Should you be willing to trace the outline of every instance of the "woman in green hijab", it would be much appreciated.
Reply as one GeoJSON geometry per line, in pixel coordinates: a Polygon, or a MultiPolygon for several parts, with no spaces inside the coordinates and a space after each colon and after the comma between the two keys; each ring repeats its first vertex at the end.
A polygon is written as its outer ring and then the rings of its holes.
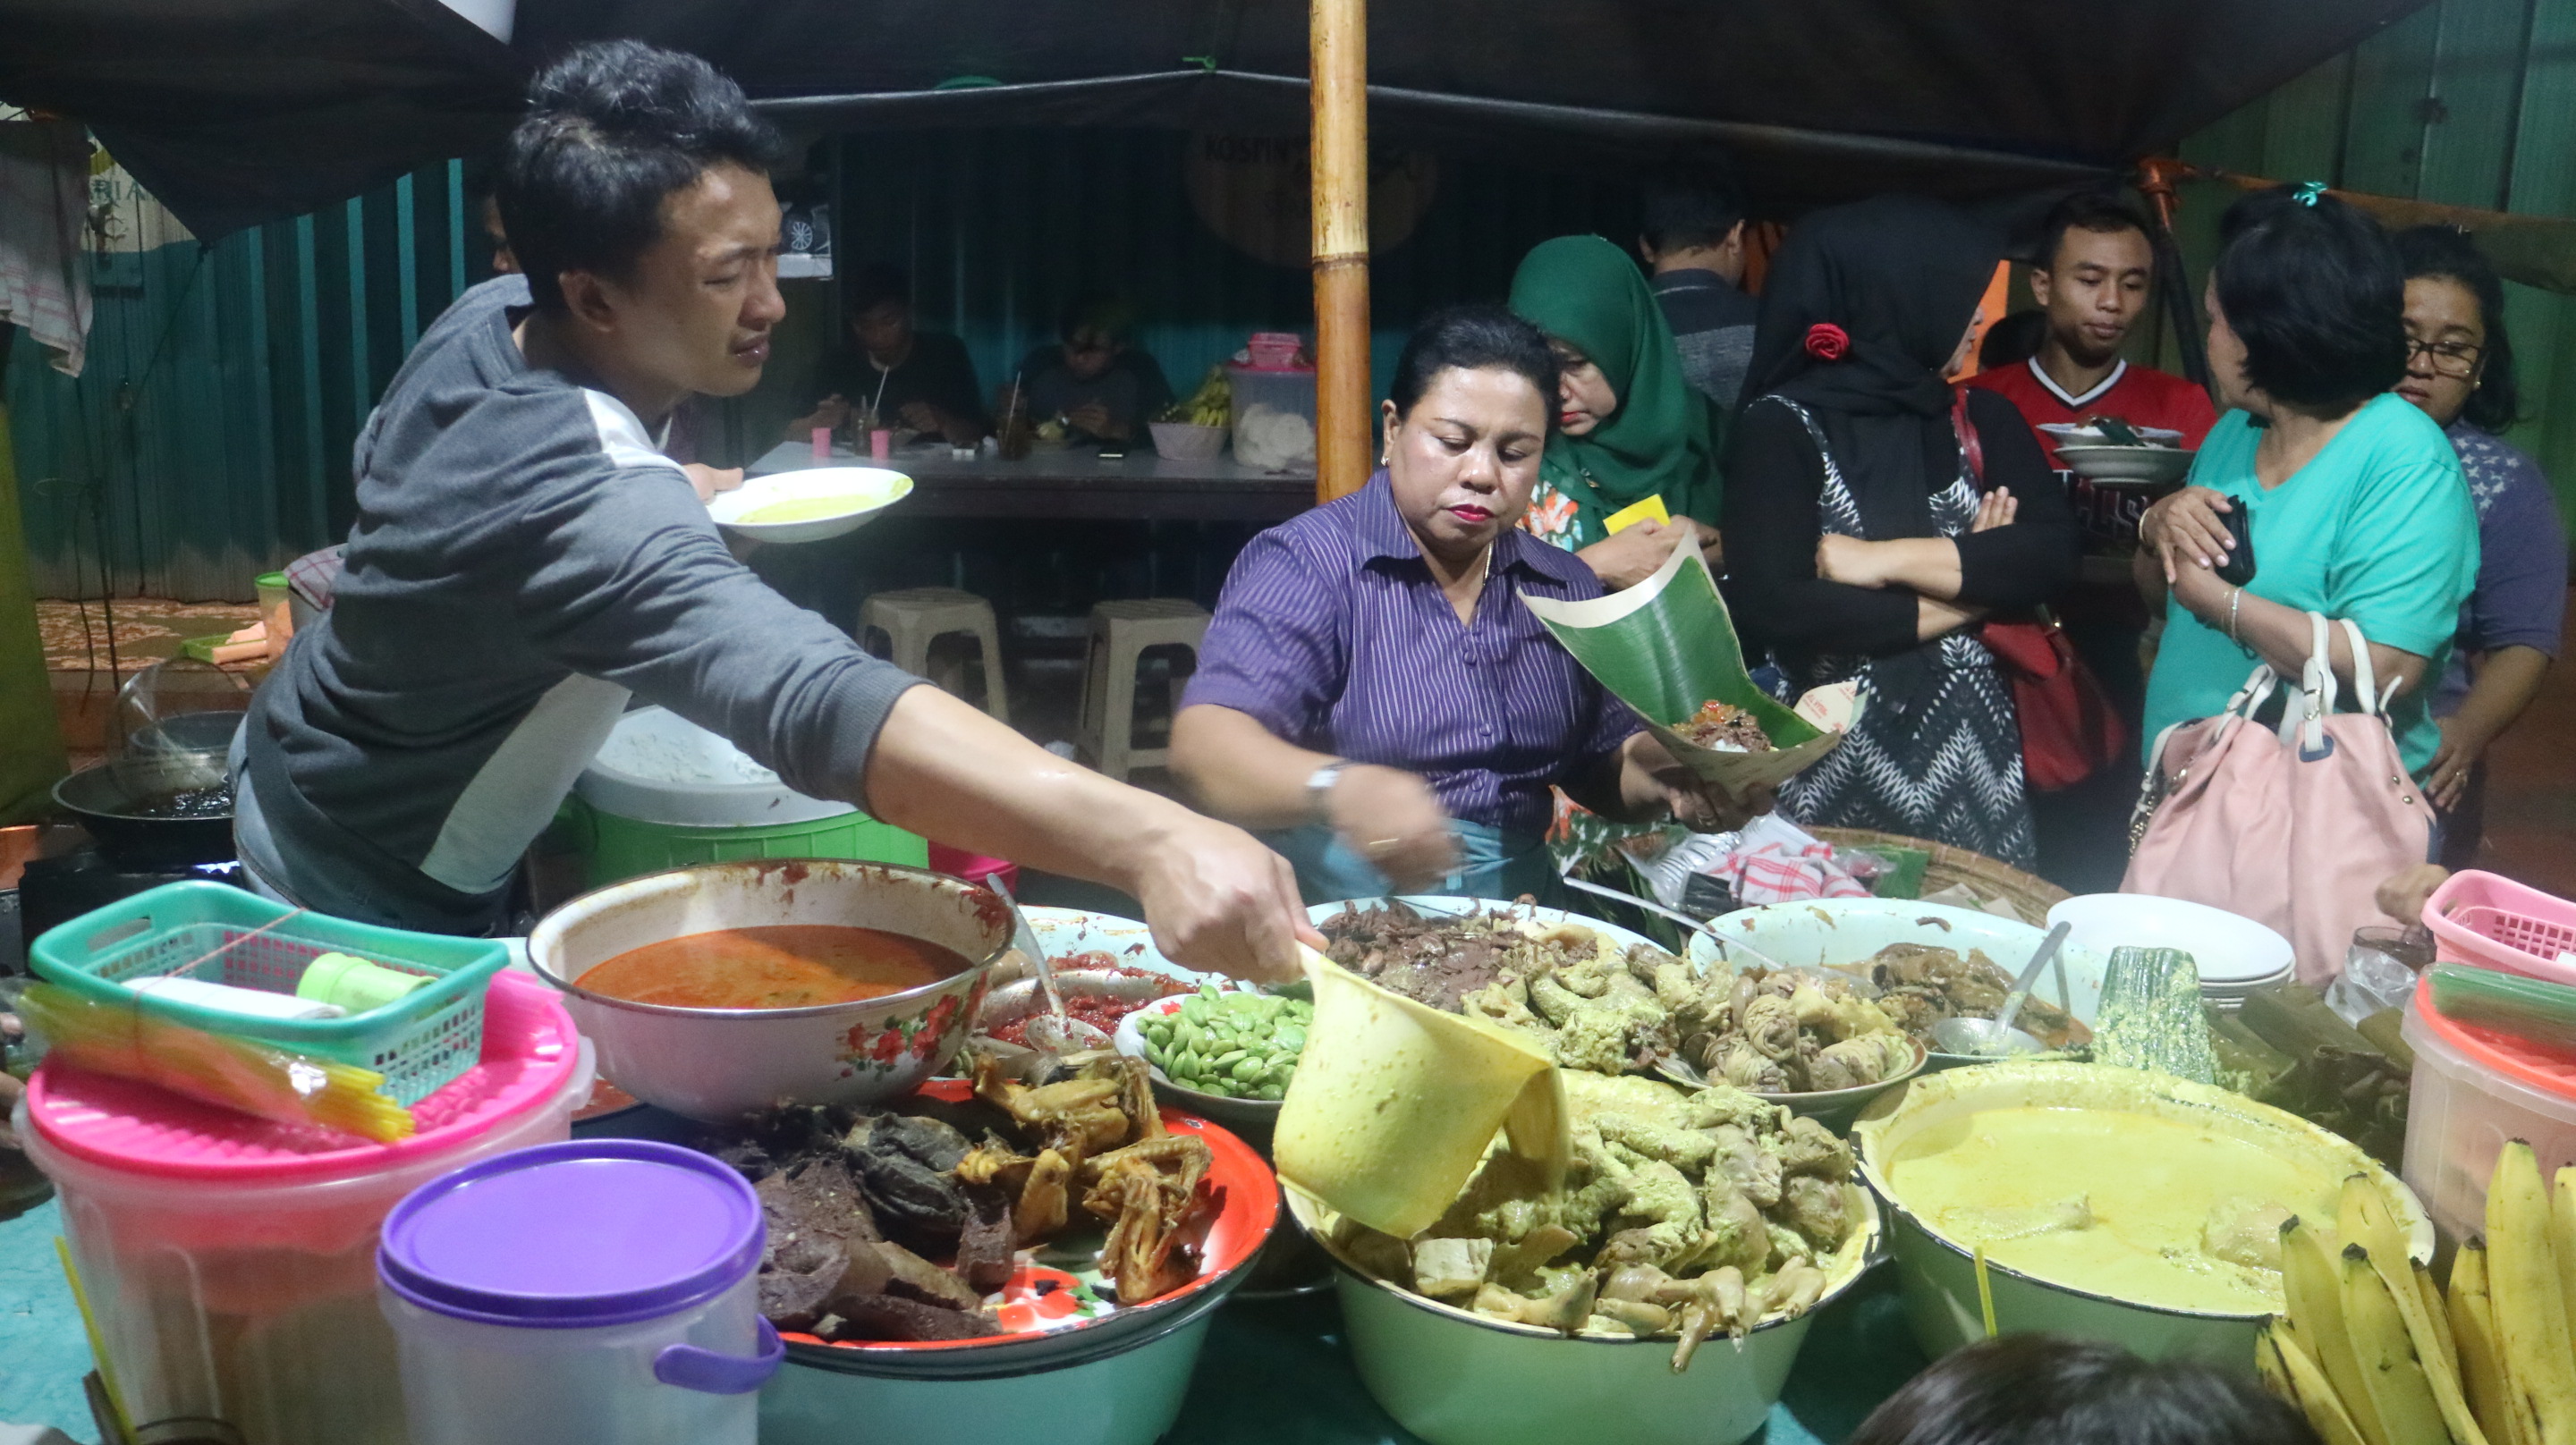
{"type": "Polygon", "coordinates": [[[1534,248],[1518,267],[1510,292],[1510,309],[1546,332],[1562,366],[1559,427],[1548,441],[1537,488],[1523,527],[1581,556],[1609,590],[1635,585],[1659,567],[1682,537],[1693,537],[1717,566],[1721,487],[1714,463],[1712,408],[1685,380],[1670,329],[1640,270],[1625,251],[1600,236],[1557,237],[1534,248]],[[1644,519],[1623,523],[1613,536],[1611,521],[1644,504],[1644,519]],[[1671,520],[1653,521],[1656,501],[1671,520]]]}

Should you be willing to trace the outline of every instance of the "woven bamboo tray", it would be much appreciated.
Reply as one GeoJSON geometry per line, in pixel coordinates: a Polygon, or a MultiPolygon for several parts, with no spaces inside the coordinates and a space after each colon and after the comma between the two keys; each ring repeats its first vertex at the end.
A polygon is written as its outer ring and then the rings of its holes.
{"type": "Polygon", "coordinates": [[[1928,894],[1962,882],[1981,897],[2007,900],[2027,924],[2046,928],[2048,910],[2071,895],[2066,890],[1980,853],[1932,841],[1879,831],[1811,826],[1805,830],[1821,840],[1842,847],[1871,845],[1910,848],[1930,854],[1921,892],[1928,894]]]}

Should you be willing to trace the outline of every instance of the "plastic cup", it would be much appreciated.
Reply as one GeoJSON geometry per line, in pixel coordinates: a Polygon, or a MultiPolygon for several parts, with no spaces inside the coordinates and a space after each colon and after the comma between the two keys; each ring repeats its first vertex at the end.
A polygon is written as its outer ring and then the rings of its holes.
{"type": "Polygon", "coordinates": [[[281,658],[294,631],[291,584],[284,572],[271,572],[255,577],[258,609],[264,626],[269,658],[281,658]]]}
{"type": "Polygon", "coordinates": [[[879,428],[869,431],[869,441],[870,455],[873,460],[882,461],[890,459],[892,447],[892,433],[890,429],[879,428]]]}
{"type": "Polygon", "coordinates": [[[818,426],[811,429],[811,440],[812,456],[815,461],[820,462],[829,460],[832,447],[832,429],[828,427],[818,426]]]}
{"type": "Polygon", "coordinates": [[[434,982],[433,978],[389,969],[346,953],[333,952],[314,957],[297,984],[296,996],[305,1000],[337,1004],[351,1014],[358,1014],[396,1002],[411,993],[434,982]]]}
{"type": "Polygon", "coordinates": [[[1281,1179],[1353,1220],[1404,1239],[1436,1223],[1465,1185],[1499,1129],[1508,1129],[1514,1152],[1551,1172],[1561,1169],[1568,1148],[1561,1080],[1547,1051],[1533,1040],[1483,1020],[1445,1013],[1373,985],[1308,951],[1306,968],[1314,989],[1315,1017],[1275,1128],[1274,1154],[1281,1179]]]}

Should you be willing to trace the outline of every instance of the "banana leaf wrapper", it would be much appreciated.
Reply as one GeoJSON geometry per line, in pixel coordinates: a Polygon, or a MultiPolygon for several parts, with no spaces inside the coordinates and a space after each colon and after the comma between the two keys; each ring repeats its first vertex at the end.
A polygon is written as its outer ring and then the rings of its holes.
{"type": "Polygon", "coordinates": [[[1682,545],[1648,580],[1623,592],[1576,602],[1523,596],[1523,601],[1567,651],[1602,685],[1637,713],[1658,740],[1696,774],[1739,794],[1755,786],[1777,786],[1830,752],[1860,713],[1858,684],[1844,683],[1811,690],[1792,708],[1768,696],[1751,680],[1731,617],[1699,549],[1682,545]],[[1746,754],[1699,746],[1675,731],[1712,699],[1750,712],[1775,750],[1746,754]]]}

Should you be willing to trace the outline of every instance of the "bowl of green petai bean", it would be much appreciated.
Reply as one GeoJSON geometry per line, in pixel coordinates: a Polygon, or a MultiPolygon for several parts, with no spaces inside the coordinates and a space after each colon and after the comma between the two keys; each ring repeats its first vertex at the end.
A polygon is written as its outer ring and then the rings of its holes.
{"type": "Polygon", "coordinates": [[[1268,1126],[1274,1122],[1313,1018],[1312,1004],[1302,999],[1245,989],[1222,990],[1212,985],[1137,1009],[1121,1021],[1114,1038],[1118,1051],[1148,1061],[1156,1091],[1167,1103],[1225,1124],[1268,1126]]]}

